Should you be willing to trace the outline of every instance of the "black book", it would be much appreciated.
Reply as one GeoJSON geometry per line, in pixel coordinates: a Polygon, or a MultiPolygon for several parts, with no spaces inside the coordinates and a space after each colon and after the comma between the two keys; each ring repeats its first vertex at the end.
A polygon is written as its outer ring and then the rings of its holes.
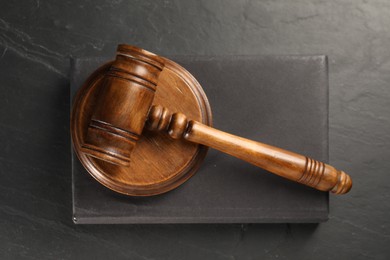
{"type": "MultiPolygon", "coordinates": [[[[151,197],[128,197],[114,192],[101,185],[88,174],[72,150],[73,214],[74,222],[79,224],[110,223],[278,223],[313,223],[325,221],[328,217],[328,194],[284,179],[240,160],[215,150],[210,149],[201,167],[193,177],[178,188],[165,194],[151,197]]],[[[213,124],[215,128],[237,135],[296,152],[324,162],[328,162],[328,85],[327,60],[325,56],[231,56],[201,57],[181,56],[171,58],[192,73],[202,86],[210,102],[213,115],[213,124]]],[[[73,59],[71,71],[71,99],[84,81],[95,69],[108,60],[103,58],[73,59]]]]}

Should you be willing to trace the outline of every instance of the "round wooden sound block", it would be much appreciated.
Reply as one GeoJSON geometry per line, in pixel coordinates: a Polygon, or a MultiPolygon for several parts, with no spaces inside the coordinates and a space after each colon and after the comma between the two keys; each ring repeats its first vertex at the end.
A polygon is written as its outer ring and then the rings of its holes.
{"type": "MultiPolygon", "coordinates": [[[[80,89],[74,99],[71,118],[71,132],[74,149],[83,166],[97,181],[110,189],[123,194],[134,196],[147,196],[159,194],[172,190],[187,180],[196,172],[207,152],[207,147],[182,140],[174,140],[164,133],[143,131],[142,135],[131,155],[130,166],[126,167],[116,165],[91,157],[80,151],[86,135],[98,94],[103,82],[103,76],[113,62],[109,62],[99,68],[91,75],[80,89]]],[[[207,98],[200,85],[191,74],[175,62],[165,58],[165,66],[159,77],[159,81],[153,104],[161,105],[167,108],[172,112],[182,112],[189,118],[200,122],[206,125],[212,125],[211,110],[207,98]]]]}

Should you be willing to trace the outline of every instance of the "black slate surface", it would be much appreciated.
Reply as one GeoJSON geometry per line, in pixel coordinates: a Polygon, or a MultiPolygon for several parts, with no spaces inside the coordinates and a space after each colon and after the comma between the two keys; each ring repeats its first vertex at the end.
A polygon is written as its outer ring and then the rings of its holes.
{"type": "MultiPolygon", "coordinates": [[[[95,181],[85,170],[74,153],[72,154],[73,190],[73,219],[75,223],[102,223],[106,224],[127,223],[228,223],[322,222],[328,218],[328,194],[280,178],[230,156],[211,150],[196,175],[180,187],[166,194],[145,198],[126,197],[110,191],[95,181]]],[[[307,155],[318,160],[328,162],[328,85],[327,62],[326,56],[225,56],[223,57],[178,57],[172,58],[192,73],[204,89],[213,110],[214,127],[252,139],[307,155]]],[[[93,71],[110,59],[75,59],[71,71],[71,98],[93,71]]]]}
{"type": "Polygon", "coordinates": [[[390,30],[390,5],[388,0],[359,1],[353,0],[240,1],[228,0],[151,1],[147,0],[43,1],[3,1],[0,4],[0,161],[0,259],[38,258],[43,259],[129,259],[368,259],[388,259],[390,254],[390,174],[390,87],[390,30]],[[207,225],[74,225],[69,217],[72,213],[71,177],[69,145],[69,56],[112,56],[118,42],[131,43],[165,55],[225,55],[312,54],[325,53],[329,58],[330,113],[329,118],[329,147],[330,163],[352,174],[355,186],[347,196],[330,196],[329,221],[318,225],[287,224],[207,225]]]}

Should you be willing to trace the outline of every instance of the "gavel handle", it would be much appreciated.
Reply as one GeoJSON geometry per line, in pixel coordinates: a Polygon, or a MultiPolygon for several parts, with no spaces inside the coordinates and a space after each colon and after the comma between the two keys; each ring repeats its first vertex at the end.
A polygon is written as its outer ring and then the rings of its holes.
{"type": "Polygon", "coordinates": [[[306,185],[322,191],[330,191],[337,194],[343,194],[348,192],[352,186],[352,181],[349,175],[342,171],[340,171],[329,165],[296,153],[244,138],[233,135],[213,128],[192,120],[187,120],[186,116],[180,113],[171,114],[167,109],[160,106],[152,106],[149,112],[148,118],[146,126],[149,130],[167,131],[170,136],[175,139],[183,138],[189,141],[211,147],[218,150],[241,159],[275,174],[280,176],[306,185]]]}

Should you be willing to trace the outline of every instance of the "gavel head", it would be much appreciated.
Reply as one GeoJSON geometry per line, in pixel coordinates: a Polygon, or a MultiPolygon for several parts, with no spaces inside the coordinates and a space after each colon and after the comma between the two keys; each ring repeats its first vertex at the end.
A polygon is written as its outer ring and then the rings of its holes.
{"type": "Polygon", "coordinates": [[[154,54],[139,48],[128,45],[119,45],[117,49],[117,56],[110,69],[106,72],[88,128],[84,143],[82,144],[81,151],[91,156],[101,159],[117,165],[128,166],[130,162],[130,156],[143,130],[147,115],[153,100],[157,85],[159,75],[164,67],[164,60],[160,57],[154,54]]]}

